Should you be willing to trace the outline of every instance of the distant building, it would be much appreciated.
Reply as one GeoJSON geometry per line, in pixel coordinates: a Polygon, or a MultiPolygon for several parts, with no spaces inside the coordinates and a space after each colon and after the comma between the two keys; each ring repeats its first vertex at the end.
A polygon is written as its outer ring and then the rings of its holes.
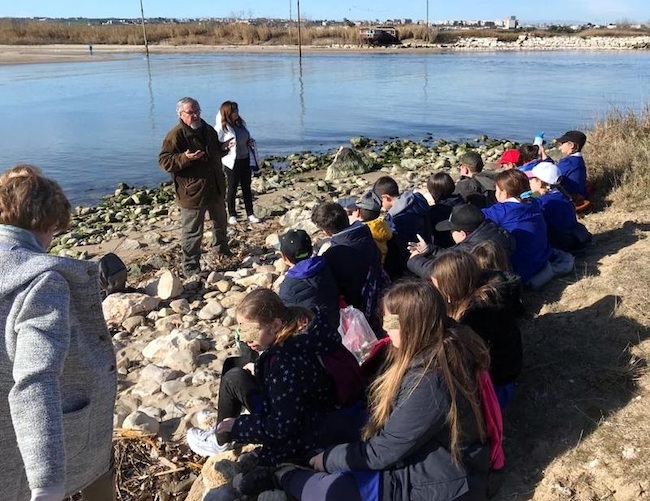
{"type": "Polygon", "coordinates": [[[505,19],[504,20],[504,28],[507,29],[516,29],[518,26],[518,22],[516,16],[511,16],[505,19]]]}

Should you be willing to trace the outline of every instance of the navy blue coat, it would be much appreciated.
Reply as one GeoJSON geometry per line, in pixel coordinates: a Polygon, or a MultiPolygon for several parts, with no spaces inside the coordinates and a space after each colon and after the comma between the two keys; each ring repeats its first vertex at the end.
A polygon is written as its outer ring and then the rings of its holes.
{"type": "Polygon", "coordinates": [[[431,371],[422,375],[423,365],[414,364],[407,372],[403,380],[394,403],[392,412],[382,429],[367,441],[339,445],[326,449],[324,456],[325,471],[381,471],[381,501],[448,501],[462,499],[485,499],[487,475],[489,467],[489,446],[480,442],[473,415],[468,403],[459,395],[459,414],[462,431],[461,436],[462,465],[454,465],[450,453],[450,431],[446,421],[450,406],[450,395],[439,371],[431,371]]]}
{"type": "Polygon", "coordinates": [[[255,376],[259,382],[263,400],[262,413],[239,416],[235,421],[231,435],[234,441],[242,443],[254,443],[264,445],[259,457],[261,464],[276,465],[284,461],[296,460],[319,446],[319,431],[326,417],[335,408],[334,383],[319,360],[318,355],[338,350],[342,345],[340,336],[337,331],[321,313],[317,312],[316,316],[304,330],[291,336],[281,345],[275,344],[263,352],[255,363],[255,376]]]}
{"type": "Polygon", "coordinates": [[[321,308],[334,327],[339,325],[339,295],[338,288],[328,265],[323,256],[316,256],[300,261],[288,270],[284,280],[280,286],[279,295],[283,302],[288,305],[292,304],[304,306],[314,311],[321,308]]]}
{"type": "Polygon", "coordinates": [[[357,221],[344,230],[332,236],[330,241],[331,247],[327,249],[323,255],[331,271],[340,293],[344,298],[346,303],[362,311],[369,320],[375,310],[381,288],[381,279],[382,273],[380,252],[367,225],[357,221]]]}

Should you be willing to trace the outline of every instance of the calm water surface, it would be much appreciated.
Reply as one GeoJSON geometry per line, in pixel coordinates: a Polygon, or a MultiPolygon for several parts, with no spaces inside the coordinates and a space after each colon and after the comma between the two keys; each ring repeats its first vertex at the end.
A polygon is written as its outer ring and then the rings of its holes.
{"type": "Polygon", "coordinates": [[[218,105],[227,98],[237,101],[263,156],[308,150],[323,151],[346,143],[351,136],[423,138],[427,133],[450,139],[470,138],[482,134],[528,141],[541,129],[551,138],[568,129],[585,127],[612,107],[637,110],[650,101],[650,52],[602,53],[555,52],[439,54],[401,53],[389,54],[307,54],[301,66],[295,54],[200,54],[139,56],[113,61],[14,65],[0,66],[0,97],[4,116],[0,126],[1,170],[20,162],[34,163],[59,180],[75,203],[91,203],[123,181],[137,185],[154,185],[169,177],[157,167],[157,156],[163,136],[175,123],[175,101],[186,94],[199,99],[205,120],[212,124],[218,105]]]}

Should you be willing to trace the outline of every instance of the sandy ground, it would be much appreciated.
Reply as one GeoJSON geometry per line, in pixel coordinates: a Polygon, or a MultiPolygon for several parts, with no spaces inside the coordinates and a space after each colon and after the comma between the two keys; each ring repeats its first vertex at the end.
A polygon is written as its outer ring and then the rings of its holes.
{"type": "MultiPolygon", "coordinates": [[[[57,44],[53,45],[0,45],[0,64],[48,63],[57,62],[96,61],[114,60],[134,54],[145,54],[145,46],[121,45],[93,45],[93,53],[91,57],[87,45],[74,45],[57,44]]],[[[293,53],[298,54],[298,46],[225,45],[221,46],[201,45],[185,45],[181,46],[161,45],[154,45],[149,47],[150,54],[220,53],[293,53]]],[[[441,52],[438,48],[407,48],[375,47],[371,48],[302,46],[303,53],[323,53],[358,52],[389,53],[406,50],[422,52],[441,52]]]]}

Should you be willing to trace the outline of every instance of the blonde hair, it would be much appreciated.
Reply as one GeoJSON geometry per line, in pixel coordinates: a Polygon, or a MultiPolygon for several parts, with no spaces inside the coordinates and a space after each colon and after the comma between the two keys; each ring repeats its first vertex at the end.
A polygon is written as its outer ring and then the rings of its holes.
{"type": "Polygon", "coordinates": [[[0,175],[0,224],[8,224],[32,231],[61,231],[68,228],[71,217],[71,205],[58,183],[44,176],[38,167],[21,163],[0,175]]]}
{"type": "Polygon", "coordinates": [[[431,283],[420,280],[409,280],[394,284],[383,297],[382,304],[385,312],[398,315],[400,324],[400,346],[389,350],[389,364],[386,370],[372,385],[370,391],[370,419],[363,431],[364,440],[371,438],[384,426],[393,410],[394,399],[401,387],[404,377],[414,361],[423,359],[424,363],[420,377],[409,390],[412,394],[426,373],[435,370],[440,371],[450,396],[451,403],[447,421],[450,431],[450,450],[453,461],[459,464],[461,460],[460,446],[461,430],[458,412],[458,391],[462,394],[471,406],[481,441],[485,436],[484,426],[476,380],[476,370],[486,370],[489,366],[489,356],[487,348],[481,339],[469,329],[458,324],[447,325],[444,302],[440,294],[431,283]]]}
{"type": "Polygon", "coordinates": [[[248,293],[242,300],[237,309],[237,314],[247,319],[264,324],[269,324],[279,318],[282,322],[282,326],[275,339],[274,344],[282,345],[284,341],[293,335],[300,333],[309,323],[314,316],[310,309],[299,306],[285,306],[279,296],[273,290],[266,288],[258,288],[248,293]]]}

